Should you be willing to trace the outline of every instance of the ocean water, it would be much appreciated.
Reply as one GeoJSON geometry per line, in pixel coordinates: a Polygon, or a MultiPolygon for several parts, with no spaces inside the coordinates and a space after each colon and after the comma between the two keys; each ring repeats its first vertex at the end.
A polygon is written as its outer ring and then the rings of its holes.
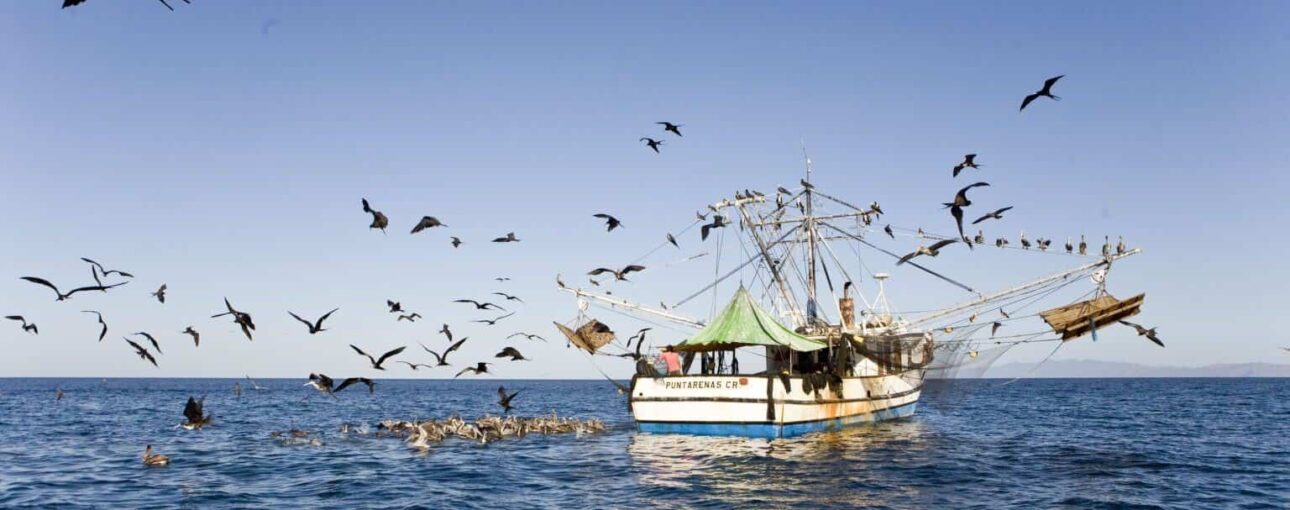
{"type": "Polygon", "coordinates": [[[973,381],[928,384],[916,416],[909,419],[780,441],[637,434],[622,398],[605,381],[499,381],[520,394],[515,413],[526,416],[547,413],[605,419],[611,430],[598,435],[531,436],[486,444],[449,440],[422,453],[397,439],[338,433],[339,424],[496,413],[496,380],[444,381],[381,381],[376,395],[346,389],[338,402],[313,393],[298,380],[259,380],[271,390],[232,395],[233,380],[131,379],[0,379],[0,508],[851,508],[1290,508],[1290,379],[1145,379],[973,381]],[[188,395],[203,396],[216,424],[200,432],[175,429],[188,395]],[[322,432],[322,446],[281,445],[269,433],[294,427],[322,432]],[[145,468],[138,457],[146,443],[173,459],[169,467],[145,468]],[[56,386],[66,390],[62,402],[53,400],[56,386]]]}

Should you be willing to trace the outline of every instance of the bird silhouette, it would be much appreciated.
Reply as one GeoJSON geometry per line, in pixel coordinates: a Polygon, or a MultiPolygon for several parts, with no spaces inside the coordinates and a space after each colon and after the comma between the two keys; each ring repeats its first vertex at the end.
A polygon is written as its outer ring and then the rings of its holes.
{"type": "Polygon", "coordinates": [[[545,338],[541,336],[536,334],[532,334],[524,332],[517,332],[505,337],[508,339],[520,336],[524,337],[529,340],[540,340],[544,342],[548,342],[545,338]]]}
{"type": "Polygon", "coordinates": [[[476,375],[484,374],[488,373],[488,365],[491,365],[491,363],[483,362],[479,362],[473,367],[469,367],[465,368],[457,373],[454,377],[454,379],[468,372],[472,373],[476,375]]]}
{"type": "Polygon", "coordinates": [[[675,237],[669,232],[670,233],[666,233],[666,240],[675,247],[679,248],[679,245],[675,237]]]}
{"type": "Polygon", "coordinates": [[[164,354],[161,349],[158,342],[155,337],[150,334],[146,332],[141,331],[133,333],[133,335],[138,336],[142,336],[148,340],[151,344],[158,354],[164,354]]]}
{"type": "Polygon", "coordinates": [[[1011,206],[1007,206],[988,213],[984,215],[972,222],[973,225],[978,224],[987,220],[992,219],[1000,220],[1003,219],[1003,214],[1014,208],[1011,206]]]}
{"type": "Polygon", "coordinates": [[[123,337],[128,344],[135,349],[136,354],[142,359],[151,362],[156,368],[158,365],[156,359],[146,348],[135,342],[123,337]]]}
{"type": "Polygon", "coordinates": [[[451,239],[450,243],[454,248],[458,248],[459,246],[463,244],[463,243],[458,237],[453,236],[451,239]]]}
{"type": "Polygon", "coordinates": [[[503,409],[503,413],[508,413],[513,407],[511,403],[514,398],[523,390],[519,390],[508,394],[503,386],[499,386],[497,392],[499,396],[499,404],[503,409]]]}
{"type": "Polygon", "coordinates": [[[501,292],[495,292],[491,294],[500,296],[509,301],[515,301],[523,303],[523,300],[516,296],[501,292]]]}
{"type": "Polygon", "coordinates": [[[665,143],[662,141],[646,137],[642,137],[639,141],[643,141],[646,145],[657,153],[659,153],[659,146],[665,143]]]}
{"type": "Polygon", "coordinates": [[[297,315],[292,312],[288,311],[289,315],[305,325],[308,329],[309,334],[314,335],[327,330],[323,328],[323,322],[331,316],[339,308],[335,308],[318,318],[315,322],[311,322],[297,315]]]}
{"type": "Polygon", "coordinates": [[[369,227],[373,229],[379,229],[384,233],[389,224],[389,219],[385,214],[372,208],[371,207],[367,199],[363,198],[362,201],[362,207],[364,212],[372,215],[373,219],[369,227]]]}
{"type": "Polygon", "coordinates": [[[664,121],[656,122],[656,124],[664,126],[664,130],[675,134],[679,137],[683,136],[679,130],[679,126],[680,127],[684,126],[679,124],[674,124],[670,122],[664,121]]]}
{"type": "Polygon", "coordinates": [[[350,343],[350,347],[359,354],[368,358],[373,368],[377,370],[386,370],[382,365],[386,360],[403,352],[406,346],[402,346],[387,352],[379,358],[375,358],[350,343]]]}
{"type": "Polygon", "coordinates": [[[955,239],[947,239],[935,243],[929,247],[919,246],[915,251],[903,256],[898,260],[897,265],[901,265],[918,256],[923,255],[934,257],[938,256],[941,249],[960,240],[955,239]]]}
{"type": "Polygon", "coordinates": [[[1161,347],[1166,347],[1158,337],[1155,327],[1149,329],[1144,327],[1141,325],[1127,321],[1121,320],[1117,322],[1134,328],[1139,336],[1143,336],[1150,341],[1161,347]]]}
{"type": "Polygon", "coordinates": [[[593,217],[604,219],[606,222],[607,227],[607,231],[612,231],[617,228],[621,228],[622,224],[620,220],[613,216],[605,213],[598,213],[593,215],[593,217]]]}
{"type": "Polygon", "coordinates": [[[989,186],[989,183],[983,182],[977,182],[964,187],[957,192],[952,202],[942,204],[947,208],[949,208],[951,213],[955,220],[960,238],[965,239],[963,232],[962,220],[963,216],[963,207],[971,206],[972,202],[967,197],[967,191],[975,187],[980,187],[989,186]]]}
{"type": "Polygon", "coordinates": [[[894,232],[890,225],[886,225],[883,230],[890,238],[895,239],[894,232]]]}
{"type": "Polygon", "coordinates": [[[390,313],[400,313],[404,311],[400,302],[396,302],[387,299],[387,304],[390,313]]]}
{"type": "Polygon", "coordinates": [[[1064,77],[1064,75],[1059,75],[1045,81],[1042,89],[1029,95],[1024,98],[1019,111],[1023,111],[1031,102],[1040,97],[1047,97],[1054,100],[1060,100],[1061,98],[1052,94],[1051,89],[1057,81],[1064,77]]]}
{"type": "Polygon", "coordinates": [[[152,296],[156,298],[160,303],[164,304],[166,296],[167,286],[166,284],[162,284],[156,292],[151,293],[152,296]]]}
{"type": "Polygon", "coordinates": [[[418,313],[414,312],[412,313],[403,315],[399,315],[396,320],[396,322],[406,320],[410,322],[414,322],[423,317],[418,313]]]}
{"type": "Polygon", "coordinates": [[[233,308],[227,298],[224,298],[224,302],[228,311],[211,316],[214,318],[230,315],[234,318],[234,322],[239,326],[244,334],[248,339],[253,341],[252,331],[256,329],[250,314],[239,311],[233,308]]]}
{"type": "Polygon", "coordinates": [[[449,366],[447,359],[450,353],[460,348],[468,339],[468,337],[463,337],[463,338],[450,345],[441,355],[435,351],[430,349],[423,344],[420,345],[425,351],[435,357],[436,361],[436,366],[449,366]]]}
{"type": "Polygon", "coordinates": [[[73,295],[79,292],[94,291],[106,292],[109,289],[123,285],[127,282],[122,282],[110,285],[97,285],[81,287],[70,290],[66,293],[62,293],[56,286],[47,280],[37,277],[25,276],[20,279],[47,287],[54,291],[56,295],[56,301],[63,301],[68,299],[73,295]]]}
{"type": "Polygon", "coordinates": [[[180,334],[186,334],[192,337],[195,347],[199,347],[200,341],[200,335],[193,327],[189,326],[180,334]]]}
{"type": "Polygon", "coordinates": [[[186,403],[183,413],[186,420],[179,425],[186,430],[198,430],[210,424],[212,419],[212,415],[204,413],[204,399],[196,399],[190,396],[186,403]]]}
{"type": "Polygon", "coordinates": [[[91,313],[96,314],[97,320],[101,327],[101,331],[98,340],[100,342],[104,339],[108,331],[108,326],[100,312],[92,310],[83,310],[82,313],[91,313]]]}
{"type": "Polygon", "coordinates": [[[82,257],[81,260],[92,265],[92,274],[97,284],[102,286],[102,282],[99,280],[98,275],[105,277],[115,274],[123,277],[130,278],[135,277],[130,273],[119,270],[108,270],[101,264],[89,258],[82,257]]]}
{"type": "Polygon", "coordinates": [[[962,162],[954,166],[952,172],[952,177],[957,177],[962,170],[969,168],[979,169],[980,167],[974,160],[977,154],[973,153],[971,154],[966,154],[962,162]]]}
{"type": "Polygon", "coordinates": [[[700,230],[701,232],[701,240],[706,240],[711,230],[717,228],[723,228],[728,224],[723,216],[718,214],[714,214],[712,223],[702,225],[700,230]]]}
{"type": "Polygon", "coordinates": [[[458,299],[453,302],[460,303],[466,303],[471,304],[476,307],[476,309],[481,310],[498,309],[496,310],[507,311],[502,307],[490,302],[480,302],[470,299],[458,299]]]}
{"type": "Polygon", "coordinates": [[[509,232],[503,237],[494,238],[491,242],[499,243],[520,242],[520,239],[516,237],[515,232],[509,232]]]}
{"type": "Polygon", "coordinates": [[[509,357],[513,361],[530,360],[524,357],[516,348],[508,346],[494,356],[497,358],[505,358],[509,357]]]}
{"type": "Polygon", "coordinates": [[[425,364],[421,364],[400,360],[396,360],[396,362],[405,364],[414,371],[418,370],[421,367],[430,368],[434,367],[431,365],[425,364]]]}
{"type": "Polygon", "coordinates": [[[598,276],[606,273],[613,274],[616,280],[623,281],[628,281],[625,276],[633,272],[639,272],[647,269],[643,266],[637,265],[629,265],[619,270],[616,270],[608,268],[596,268],[588,273],[589,276],[598,276]]]}
{"type": "Polygon", "coordinates": [[[428,228],[441,227],[448,227],[433,216],[423,216],[421,220],[414,226],[410,233],[415,234],[420,232],[428,228]]]}
{"type": "Polygon", "coordinates": [[[479,323],[484,323],[490,326],[494,326],[497,322],[509,317],[515,315],[515,311],[492,319],[473,320],[472,322],[479,323]]]}
{"type": "Polygon", "coordinates": [[[37,325],[33,323],[28,323],[24,317],[19,315],[11,315],[4,317],[7,319],[20,322],[22,328],[25,332],[29,332],[33,334],[39,334],[37,325]]]}
{"type": "Polygon", "coordinates": [[[439,331],[440,333],[444,334],[447,338],[450,343],[453,339],[453,334],[450,329],[449,325],[445,323],[439,331]]]}

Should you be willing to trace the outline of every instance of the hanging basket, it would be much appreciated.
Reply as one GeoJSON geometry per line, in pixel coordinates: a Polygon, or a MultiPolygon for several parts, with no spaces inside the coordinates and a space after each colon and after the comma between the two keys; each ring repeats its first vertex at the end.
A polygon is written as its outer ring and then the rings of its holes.
{"type": "Polygon", "coordinates": [[[568,340],[572,344],[589,353],[594,354],[602,347],[614,341],[616,337],[613,331],[605,324],[594,318],[575,329],[571,329],[557,322],[552,322],[568,340]]]}

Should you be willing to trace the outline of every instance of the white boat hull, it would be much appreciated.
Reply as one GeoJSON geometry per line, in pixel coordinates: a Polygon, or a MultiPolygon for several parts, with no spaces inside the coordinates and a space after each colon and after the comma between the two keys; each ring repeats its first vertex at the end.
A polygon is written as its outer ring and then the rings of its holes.
{"type": "Polygon", "coordinates": [[[633,380],[631,399],[632,412],[642,432],[781,438],[819,431],[834,430],[850,425],[906,417],[913,414],[922,389],[922,371],[893,375],[880,375],[844,378],[840,394],[826,387],[810,395],[803,390],[803,378],[790,378],[791,391],[786,390],[779,377],[729,375],[709,376],[692,376],[638,377],[633,380]]]}

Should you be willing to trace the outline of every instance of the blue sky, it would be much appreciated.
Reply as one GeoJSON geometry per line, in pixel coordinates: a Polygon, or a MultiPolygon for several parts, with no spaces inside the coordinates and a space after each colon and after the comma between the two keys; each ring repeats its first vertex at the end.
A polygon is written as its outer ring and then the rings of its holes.
{"type": "MultiPolygon", "coordinates": [[[[1110,289],[1117,294],[1148,293],[1141,322],[1159,326],[1168,348],[1160,349],[1121,329],[1065,346],[1056,356],[1184,365],[1286,359],[1279,318],[1290,276],[1280,257],[1290,246],[1276,228],[1289,224],[1290,106],[1290,6],[1273,2],[880,3],[270,2],[195,0],[170,12],[151,0],[97,0],[63,11],[53,1],[15,3],[0,23],[0,225],[8,240],[0,254],[0,311],[32,318],[44,332],[31,338],[12,324],[0,324],[0,376],[301,376],[315,370],[338,376],[370,373],[345,344],[380,350],[422,343],[444,347],[435,330],[445,321],[471,338],[457,362],[489,359],[516,329],[557,336],[550,323],[576,314],[572,299],[554,290],[553,277],[631,261],[692,220],[693,211],[742,187],[770,190],[801,178],[803,139],[815,163],[817,183],[856,203],[880,200],[892,224],[945,231],[947,218],[938,205],[958,189],[948,170],[966,152],[980,153],[977,176],[994,184],[973,196],[979,204],[1017,207],[991,234],[1064,237],[1118,235],[1146,252],[1116,268],[1110,289]],[[18,276],[37,274],[69,287],[87,278],[82,255],[134,272],[138,279],[108,295],[80,295],[63,304],[18,276]],[[449,301],[497,291],[516,293],[529,301],[506,327],[471,327],[478,315],[449,301]],[[156,333],[166,350],[158,370],[135,359],[119,336],[141,330],[156,333]],[[225,321],[209,319],[225,296],[255,316],[261,331],[250,344],[225,321]],[[656,156],[636,140],[659,135],[657,120],[681,122],[685,133],[656,156]],[[331,331],[311,338],[285,311],[313,317],[339,305],[331,331]],[[1020,98],[1059,73],[1061,102],[1040,101],[1018,115],[1020,98]],[[389,236],[367,230],[362,196],[393,218],[389,236]],[[390,297],[427,316],[425,323],[396,323],[383,310],[390,297]],[[408,237],[407,230],[422,214],[436,215],[452,228],[408,237]],[[113,333],[100,345],[87,307],[104,311],[113,333]],[[609,235],[590,214],[611,211],[627,226],[609,235]],[[204,333],[200,350],[177,333],[189,324],[204,333]],[[171,288],[167,305],[151,302],[148,293],[163,282],[171,288]],[[514,246],[485,242],[510,230],[525,240],[514,246]],[[452,251],[446,236],[459,235],[468,244],[452,251]]],[[[1000,287],[1071,264],[1070,259],[982,250],[936,259],[936,267],[983,288],[1000,287]]],[[[684,296],[712,266],[706,262],[671,264],[683,256],[711,249],[689,234],[677,256],[657,254],[635,284],[617,286],[616,294],[647,302],[684,296]]],[[[537,361],[502,365],[503,377],[595,377],[583,354],[552,344],[514,343],[537,361]]],[[[916,273],[899,270],[889,291],[897,307],[916,310],[961,301],[967,295],[916,273]]],[[[1047,347],[1015,349],[1005,360],[1038,360],[1047,347]]],[[[628,363],[599,360],[612,374],[628,374],[628,363]]],[[[907,239],[889,246],[910,251],[918,242],[907,239]]],[[[437,376],[394,369],[391,376],[437,376]]],[[[706,315],[709,301],[687,312],[706,315]]]]}

